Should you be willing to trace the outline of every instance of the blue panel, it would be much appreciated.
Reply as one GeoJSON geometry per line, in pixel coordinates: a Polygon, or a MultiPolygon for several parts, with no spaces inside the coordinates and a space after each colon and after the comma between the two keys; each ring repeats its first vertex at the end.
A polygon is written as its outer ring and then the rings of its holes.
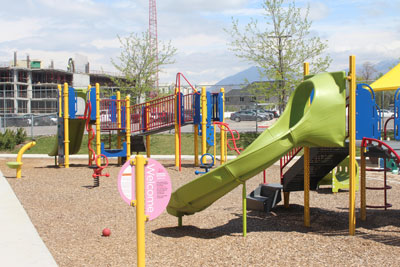
{"type": "MultiPolygon", "coordinates": [[[[142,113],[141,111],[142,115],[142,129],[146,129],[147,123],[146,109],[144,105],[142,108],[142,113]]],[[[143,130],[144,133],[147,130],[143,130]]]]}
{"type": "Polygon", "coordinates": [[[310,103],[312,103],[314,96],[314,88],[311,92],[310,97],[310,103]]]}
{"type": "Polygon", "coordinates": [[[395,95],[394,100],[395,98],[394,111],[394,136],[395,140],[400,140],[400,133],[399,129],[400,125],[400,119],[399,115],[400,107],[400,101],[399,96],[400,92],[400,88],[396,91],[395,95]]]}
{"type": "MultiPolygon", "coordinates": [[[[177,106],[177,108],[178,112],[180,109],[181,117],[181,125],[183,125],[185,123],[184,118],[184,111],[183,94],[181,93],[177,93],[180,94],[180,103],[179,102],[179,98],[176,104],[177,106]],[[182,104],[180,106],[179,108],[179,104],[182,104]]],[[[176,115],[177,121],[179,124],[179,111],[176,115]]]]}
{"type": "Polygon", "coordinates": [[[212,97],[210,92],[206,92],[207,102],[207,117],[206,119],[207,125],[211,125],[212,114],[213,108],[212,97]]]}
{"type": "Polygon", "coordinates": [[[381,133],[381,128],[380,117],[378,113],[378,108],[375,102],[375,95],[372,89],[369,90],[362,87],[366,87],[371,88],[365,84],[358,84],[356,91],[356,139],[360,140],[365,137],[380,139],[381,133]]]}
{"type": "Polygon", "coordinates": [[[89,92],[89,100],[91,104],[91,120],[94,121],[96,120],[96,88],[94,87],[92,87],[89,92]]]}
{"type": "Polygon", "coordinates": [[[75,93],[75,91],[73,87],[69,87],[68,92],[68,98],[69,114],[69,118],[74,119],[75,119],[76,115],[77,107],[77,97],[75,93]]]}
{"type": "Polygon", "coordinates": [[[201,114],[200,102],[200,98],[201,98],[200,94],[194,94],[194,124],[199,125],[200,125],[201,119],[200,112],[201,114]]]}
{"type": "Polygon", "coordinates": [[[212,125],[207,125],[206,130],[206,140],[208,145],[213,146],[214,144],[214,126],[212,125]]]}
{"type": "Polygon", "coordinates": [[[218,107],[218,121],[223,122],[224,117],[223,102],[223,95],[224,94],[220,93],[218,95],[218,103],[217,101],[218,105],[217,105],[218,107]]]}
{"type": "Polygon", "coordinates": [[[112,157],[126,157],[127,153],[126,154],[127,150],[126,142],[123,142],[122,145],[122,149],[104,149],[104,144],[102,141],[101,146],[101,154],[102,154],[109,158],[112,157]]]}

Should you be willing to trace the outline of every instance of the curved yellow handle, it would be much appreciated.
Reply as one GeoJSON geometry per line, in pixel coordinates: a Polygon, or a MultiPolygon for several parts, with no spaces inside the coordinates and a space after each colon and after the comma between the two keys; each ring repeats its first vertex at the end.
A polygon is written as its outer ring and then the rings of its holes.
{"type": "Polygon", "coordinates": [[[37,144],[36,143],[35,141],[32,141],[23,146],[19,151],[17,157],[17,162],[21,163],[21,164],[17,169],[16,178],[21,178],[22,159],[23,154],[28,150],[37,144]]]}

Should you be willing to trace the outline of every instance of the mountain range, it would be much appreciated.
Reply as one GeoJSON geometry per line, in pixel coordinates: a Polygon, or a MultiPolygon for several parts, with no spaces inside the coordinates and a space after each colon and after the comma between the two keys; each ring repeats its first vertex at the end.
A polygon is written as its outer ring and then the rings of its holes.
{"type": "MultiPolygon", "coordinates": [[[[251,83],[257,81],[264,81],[268,80],[264,77],[262,79],[259,73],[260,69],[261,68],[254,66],[248,68],[233,75],[227,77],[221,80],[211,87],[211,90],[216,89],[221,87],[225,87],[226,92],[233,89],[239,89],[243,87],[242,85],[247,83],[251,83]]],[[[376,71],[376,77],[381,73],[385,74],[387,72],[393,67],[399,63],[399,59],[391,59],[387,60],[384,60],[377,63],[373,65],[373,66],[376,71]]],[[[356,65],[357,75],[361,75],[362,64],[356,65]]],[[[348,69],[343,70],[348,72],[348,69]]]]}

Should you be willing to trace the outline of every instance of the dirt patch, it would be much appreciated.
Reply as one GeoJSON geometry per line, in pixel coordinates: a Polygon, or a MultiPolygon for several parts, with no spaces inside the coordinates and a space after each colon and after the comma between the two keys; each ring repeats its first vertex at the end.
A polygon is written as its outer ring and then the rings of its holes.
{"type": "MultiPolygon", "coordinates": [[[[327,187],[311,193],[311,228],[303,227],[303,192],[292,192],[290,198],[291,205],[289,209],[283,208],[282,203],[270,214],[248,211],[248,234],[246,238],[242,237],[241,187],[237,188],[200,213],[183,218],[183,227],[177,228],[177,219],[164,212],[160,217],[146,224],[146,262],[148,266],[241,266],[294,265],[298,266],[335,265],[339,266],[354,265],[374,265],[397,266],[400,249],[400,201],[397,197],[400,193],[400,176],[389,174],[389,184],[394,188],[388,191],[388,200],[394,207],[386,211],[369,209],[366,223],[357,219],[357,234],[353,237],[348,235],[348,193],[343,191],[333,195],[327,187]]],[[[117,185],[117,175],[120,167],[113,165],[106,169],[110,174],[109,178],[102,177],[98,188],[93,188],[92,170],[87,167],[84,160],[73,160],[70,169],[53,167],[54,159],[24,159],[22,179],[15,179],[15,170],[8,169],[5,164],[9,159],[0,159],[0,167],[31,219],[41,237],[60,266],[131,266],[136,264],[135,209],[127,205],[119,195],[117,185]],[[105,227],[111,228],[111,234],[108,238],[100,236],[105,227]]],[[[174,190],[195,178],[192,162],[183,162],[182,172],[178,172],[171,161],[161,161],[171,176],[174,190]]],[[[367,203],[376,205],[383,204],[383,191],[368,191],[367,203]]],[[[279,182],[279,166],[273,166],[267,170],[267,178],[269,182],[279,182]]],[[[381,173],[368,173],[368,185],[383,185],[381,173]]],[[[261,174],[247,182],[248,193],[262,181],[261,174]]],[[[359,196],[357,192],[357,207],[359,207],[359,196]]]]}

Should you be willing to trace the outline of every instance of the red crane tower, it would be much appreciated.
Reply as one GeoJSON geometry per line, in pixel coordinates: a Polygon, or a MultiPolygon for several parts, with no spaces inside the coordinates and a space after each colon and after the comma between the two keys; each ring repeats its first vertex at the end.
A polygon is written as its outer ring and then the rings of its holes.
{"type": "Polygon", "coordinates": [[[158,83],[158,48],[157,27],[157,15],[156,4],[156,0],[149,0],[149,40],[150,46],[151,56],[155,56],[156,71],[155,78],[154,76],[155,81],[154,86],[155,84],[155,88],[158,92],[159,81],[158,83]]]}

